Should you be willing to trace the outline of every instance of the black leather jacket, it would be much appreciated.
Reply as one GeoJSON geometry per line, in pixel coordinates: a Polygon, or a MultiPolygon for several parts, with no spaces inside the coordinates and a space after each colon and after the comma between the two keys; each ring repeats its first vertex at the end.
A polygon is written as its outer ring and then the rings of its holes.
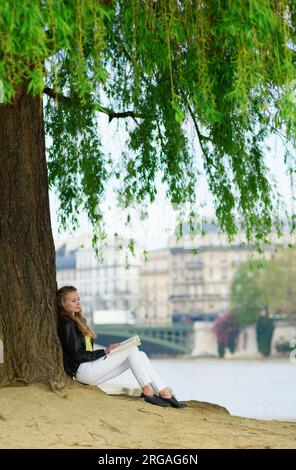
{"type": "MultiPolygon", "coordinates": [[[[58,330],[58,334],[62,345],[64,368],[67,374],[74,378],[80,364],[84,362],[94,361],[99,358],[106,355],[104,348],[93,351],[86,351],[85,339],[75,322],[70,319],[64,318],[59,321],[58,330]]],[[[91,339],[92,345],[94,341],[91,339]]]]}

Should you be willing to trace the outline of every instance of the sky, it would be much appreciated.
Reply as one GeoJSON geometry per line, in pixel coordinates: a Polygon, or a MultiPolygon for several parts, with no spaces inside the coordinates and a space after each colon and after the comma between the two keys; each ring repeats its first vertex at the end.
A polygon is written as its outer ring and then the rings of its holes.
{"type": "MultiPolygon", "coordinates": [[[[126,238],[134,238],[139,245],[147,249],[154,249],[166,246],[167,238],[172,235],[176,224],[176,213],[165,197],[165,188],[160,181],[158,185],[159,191],[155,203],[149,206],[148,211],[149,216],[147,220],[142,221],[135,210],[131,212],[133,223],[131,228],[125,226],[125,217],[121,209],[117,208],[112,183],[107,186],[105,198],[102,206],[105,220],[107,233],[111,236],[115,231],[126,238]]],[[[266,152],[266,163],[270,170],[271,177],[276,181],[278,190],[287,206],[291,211],[292,201],[290,178],[286,173],[286,167],[284,163],[284,148],[280,138],[273,137],[267,142],[271,150],[266,152]]],[[[104,151],[109,152],[115,160],[119,158],[124,146],[126,136],[123,123],[115,120],[108,122],[108,116],[101,114],[99,120],[100,130],[104,151]]],[[[50,200],[51,222],[55,244],[58,245],[68,237],[87,233],[92,234],[92,228],[85,213],[81,213],[78,218],[79,226],[75,232],[69,231],[59,233],[57,215],[59,204],[58,197],[54,191],[50,191],[49,196],[50,200]]],[[[198,191],[199,213],[202,217],[213,218],[214,214],[213,200],[208,187],[207,180],[202,167],[202,159],[199,147],[195,139],[194,146],[200,164],[198,168],[202,173],[199,179],[198,191]]],[[[194,139],[194,129],[188,126],[189,136],[194,139]]]]}

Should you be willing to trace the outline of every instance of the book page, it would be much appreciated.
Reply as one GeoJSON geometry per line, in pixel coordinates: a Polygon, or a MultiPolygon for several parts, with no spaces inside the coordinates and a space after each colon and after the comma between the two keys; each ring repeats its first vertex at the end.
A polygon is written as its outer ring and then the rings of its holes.
{"type": "Polygon", "coordinates": [[[134,335],[136,336],[131,337],[126,340],[122,341],[117,347],[111,350],[109,354],[113,354],[120,351],[135,345],[137,346],[141,344],[141,341],[138,335],[134,335]]]}

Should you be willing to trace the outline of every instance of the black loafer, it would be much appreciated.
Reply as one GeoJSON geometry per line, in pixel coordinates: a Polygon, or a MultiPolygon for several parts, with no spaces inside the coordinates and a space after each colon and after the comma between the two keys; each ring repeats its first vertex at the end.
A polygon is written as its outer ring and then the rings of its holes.
{"type": "Polygon", "coordinates": [[[148,396],[143,393],[141,393],[141,398],[144,398],[145,401],[152,404],[164,407],[169,407],[170,405],[170,404],[163,401],[159,396],[155,394],[152,396],[148,396]]]}
{"type": "Polygon", "coordinates": [[[188,405],[184,403],[178,401],[175,397],[175,396],[170,397],[172,398],[159,397],[160,399],[166,403],[167,403],[171,406],[175,408],[184,408],[188,407],[188,405]]]}

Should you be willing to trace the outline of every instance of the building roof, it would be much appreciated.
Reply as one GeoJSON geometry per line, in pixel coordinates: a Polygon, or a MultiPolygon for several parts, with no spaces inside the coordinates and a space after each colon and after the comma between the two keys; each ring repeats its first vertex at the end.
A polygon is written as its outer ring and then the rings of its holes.
{"type": "MultiPolygon", "coordinates": [[[[206,233],[218,233],[219,229],[219,227],[212,222],[204,221],[202,223],[202,230],[206,233]]],[[[187,222],[182,225],[182,229],[183,235],[189,235],[190,231],[190,226],[187,222]]],[[[179,231],[179,227],[178,224],[175,230],[175,234],[179,231]]],[[[199,228],[200,227],[200,223],[198,223],[199,228]]]]}
{"type": "Polygon", "coordinates": [[[56,252],[56,268],[57,270],[68,269],[76,269],[76,250],[72,250],[67,253],[66,252],[66,243],[64,243],[56,252]]]}

